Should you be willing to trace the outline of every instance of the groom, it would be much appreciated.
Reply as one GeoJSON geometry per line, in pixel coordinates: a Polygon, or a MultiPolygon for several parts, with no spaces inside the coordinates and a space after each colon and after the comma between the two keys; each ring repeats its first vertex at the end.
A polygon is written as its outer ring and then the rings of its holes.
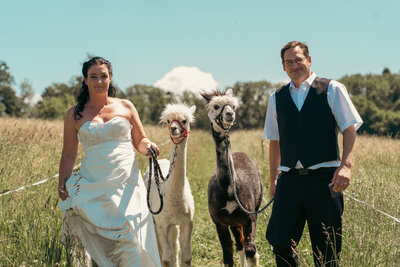
{"type": "Polygon", "coordinates": [[[291,79],[290,83],[284,86],[272,94],[269,101],[264,130],[263,137],[270,140],[269,152],[270,158],[270,196],[275,198],[271,216],[265,236],[272,246],[276,257],[277,266],[298,266],[296,247],[301,238],[304,226],[307,221],[316,266],[337,266],[341,247],[343,202],[342,192],[350,185],[351,170],[356,132],[361,125],[362,121],[351,101],[344,85],[336,81],[321,78],[311,71],[311,58],[306,44],[296,41],[291,41],[281,49],[281,56],[283,69],[291,79]],[[337,138],[337,129],[343,133],[343,148],[342,159],[340,159],[337,138]]]}

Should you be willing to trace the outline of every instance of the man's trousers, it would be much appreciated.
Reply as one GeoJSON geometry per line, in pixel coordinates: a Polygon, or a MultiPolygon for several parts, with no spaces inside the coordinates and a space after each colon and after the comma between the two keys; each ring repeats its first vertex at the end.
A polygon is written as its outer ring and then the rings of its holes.
{"type": "Polygon", "coordinates": [[[338,266],[338,260],[341,249],[342,227],[343,199],[343,194],[340,192],[334,192],[329,185],[333,177],[336,168],[321,168],[316,170],[295,169],[288,172],[282,172],[277,182],[274,203],[266,234],[266,238],[273,247],[276,258],[277,266],[298,266],[298,260],[296,247],[301,238],[306,221],[307,221],[314,257],[315,266],[338,266]]]}

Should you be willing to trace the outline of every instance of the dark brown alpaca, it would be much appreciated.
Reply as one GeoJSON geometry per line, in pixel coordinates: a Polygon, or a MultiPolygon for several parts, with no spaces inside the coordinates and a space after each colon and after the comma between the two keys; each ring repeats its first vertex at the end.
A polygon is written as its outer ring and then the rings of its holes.
{"type": "Polygon", "coordinates": [[[238,99],[234,97],[231,88],[225,94],[218,91],[209,94],[203,93],[202,96],[206,99],[207,103],[206,107],[212,126],[212,133],[216,148],[217,167],[209,180],[208,193],[208,204],[211,217],[216,226],[219,238],[223,251],[223,257],[224,265],[229,267],[234,266],[232,241],[230,231],[234,236],[236,244],[236,249],[239,255],[240,261],[242,266],[258,266],[258,255],[255,242],[257,215],[244,212],[238,205],[235,199],[233,189],[231,185],[231,177],[234,179],[238,198],[245,209],[249,211],[257,211],[262,201],[262,185],[257,167],[253,161],[244,153],[240,152],[232,153],[230,149],[229,136],[229,129],[233,125],[235,118],[235,110],[238,105],[238,99]]]}

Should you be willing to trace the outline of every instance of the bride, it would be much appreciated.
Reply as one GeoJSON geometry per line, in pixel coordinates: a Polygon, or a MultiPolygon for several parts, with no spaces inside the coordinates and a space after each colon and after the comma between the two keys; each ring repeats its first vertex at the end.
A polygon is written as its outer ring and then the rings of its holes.
{"type": "Polygon", "coordinates": [[[71,235],[77,236],[82,244],[95,262],[100,266],[160,266],[160,262],[152,217],[146,205],[146,190],[141,176],[133,147],[139,152],[149,156],[149,148],[153,147],[159,154],[159,147],[147,138],[135,107],[130,101],[114,98],[116,90],[111,82],[112,74],[112,67],[110,62],[100,57],[94,57],[83,64],[82,72],[84,77],[77,104],[69,109],[66,114],[64,124],[64,138],[59,170],[59,180],[58,191],[62,201],[59,206],[65,216],[62,231],[62,240],[71,235]],[[72,173],[77,155],[79,140],[83,145],[85,155],[79,172],[72,173]]]}

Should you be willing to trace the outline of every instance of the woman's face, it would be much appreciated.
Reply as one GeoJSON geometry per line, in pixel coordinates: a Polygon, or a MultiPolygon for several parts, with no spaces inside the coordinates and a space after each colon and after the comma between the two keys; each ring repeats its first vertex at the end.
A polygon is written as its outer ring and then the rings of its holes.
{"type": "Polygon", "coordinates": [[[110,75],[106,64],[102,64],[100,65],[96,64],[96,65],[91,66],[88,71],[87,77],[83,79],[85,83],[88,86],[90,95],[91,94],[101,94],[108,93],[108,89],[111,82],[111,75],[110,75]]]}

